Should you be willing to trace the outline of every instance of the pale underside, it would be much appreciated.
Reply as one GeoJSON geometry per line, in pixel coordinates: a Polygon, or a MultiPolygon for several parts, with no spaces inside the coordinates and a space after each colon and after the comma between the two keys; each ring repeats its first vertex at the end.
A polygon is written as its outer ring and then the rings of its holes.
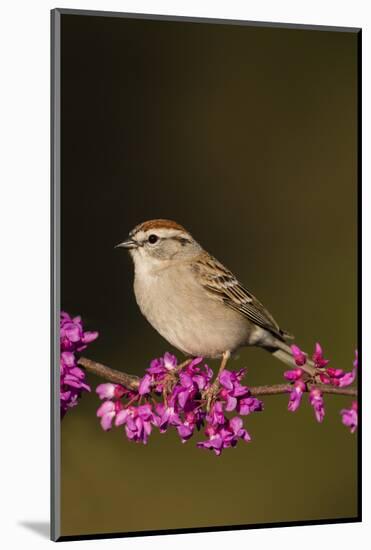
{"type": "Polygon", "coordinates": [[[144,267],[142,263],[136,263],[134,287],[137,302],[143,314],[155,329],[173,346],[188,356],[219,357],[227,350],[233,352],[240,347],[248,345],[274,346],[277,339],[282,340],[283,335],[274,319],[255,297],[242,287],[232,273],[216,260],[208,255],[203,254],[195,261],[189,262],[165,263],[158,267],[144,267]]]}

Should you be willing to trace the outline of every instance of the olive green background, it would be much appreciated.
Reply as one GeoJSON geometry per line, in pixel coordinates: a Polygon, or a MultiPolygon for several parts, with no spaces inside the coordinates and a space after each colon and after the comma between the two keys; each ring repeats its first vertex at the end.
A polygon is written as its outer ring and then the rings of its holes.
{"type": "MultiPolygon", "coordinates": [[[[142,374],[151,359],[173,349],[150,327],[137,308],[132,290],[133,269],[126,251],[113,249],[139,221],[160,217],[172,218],[186,226],[203,246],[229,267],[268,308],[282,327],[296,334],[296,342],[310,353],[318,339],[335,366],[350,370],[356,345],[357,33],[142,20],[62,14],[62,239],[61,270],[62,308],[72,314],[82,314],[87,330],[99,330],[100,338],[85,352],[89,357],[124,371],[142,374]]],[[[129,442],[119,428],[105,434],[94,415],[100,402],[93,390],[62,421],[62,535],[76,535],[107,532],[186,528],[353,517],[357,516],[357,474],[356,439],[341,423],[339,410],[352,402],[348,397],[326,396],[326,417],[322,425],[318,425],[305,395],[301,409],[294,415],[287,411],[288,396],[272,396],[265,399],[265,412],[246,417],[245,424],[253,440],[218,456],[195,447],[197,436],[183,445],[175,433],[154,433],[146,447],[129,442]]],[[[230,367],[247,367],[246,385],[282,382],[282,364],[260,349],[243,349],[230,367]]],[[[101,381],[88,374],[93,389],[101,381]]]]}

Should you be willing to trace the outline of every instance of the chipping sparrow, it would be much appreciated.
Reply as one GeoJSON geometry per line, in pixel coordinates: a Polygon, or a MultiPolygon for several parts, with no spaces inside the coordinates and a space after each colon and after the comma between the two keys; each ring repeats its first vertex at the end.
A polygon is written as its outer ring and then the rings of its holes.
{"type": "Polygon", "coordinates": [[[225,366],[230,354],[240,347],[253,345],[261,347],[291,366],[295,365],[290,348],[286,342],[291,336],[280,328],[272,316],[254,296],[240,284],[233,274],[201,247],[185,228],[172,220],[156,219],[137,225],[130,233],[128,239],[117,246],[129,249],[134,262],[135,273],[134,290],[137,302],[142,313],[154,328],[173,346],[188,356],[199,356],[213,358],[222,357],[221,369],[225,366]]]}

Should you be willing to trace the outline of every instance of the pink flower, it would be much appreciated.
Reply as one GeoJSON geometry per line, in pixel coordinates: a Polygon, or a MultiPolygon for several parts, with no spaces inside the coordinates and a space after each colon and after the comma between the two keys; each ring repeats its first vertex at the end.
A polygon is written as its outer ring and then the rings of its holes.
{"type": "Polygon", "coordinates": [[[320,373],[319,377],[321,382],[324,384],[331,384],[333,383],[333,379],[331,379],[331,377],[324,373],[320,373]]]}
{"type": "Polygon", "coordinates": [[[101,418],[101,424],[102,428],[106,431],[111,429],[113,420],[118,413],[122,410],[123,406],[121,401],[114,401],[108,400],[103,402],[96,412],[97,416],[101,418]]]}
{"type": "Polygon", "coordinates": [[[350,432],[353,433],[356,431],[358,423],[358,405],[356,401],[355,400],[352,404],[350,409],[343,409],[339,412],[342,416],[342,423],[346,426],[350,428],[350,432]]]}
{"type": "Polygon", "coordinates": [[[249,396],[244,398],[240,399],[237,404],[236,410],[239,414],[244,415],[248,415],[254,412],[259,412],[264,410],[264,406],[262,401],[254,397],[249,396]]]}
{"type": "Polygon", "coordinates": [[[178,403],[182,409],[186,409],[189,402],[193,401],[197,395],[208,387],[212,378],[213,372],[206,364],[201,367],[197,366],[202,362],[202,358],[195,358],[185,369],[180,372],[179,377],[179,383],[175,388],[177,395],[178,403]]]}
{"type": "Polygon", "coordinates": [[[235,447],[240,439],[246,442],[250,442],[251,438],[247,431],[243,427],[243,420],[237,416],[221,425],[208,425],[204,433],[210,438],[205,441],[198,442],[197,447],[214,451],[217,456],[219,456],[225,448],[235,447]]]}
{"type": "Polygon", "coordinates": [[[154,423],[159,429],[162,434],[167,431],[168,426],[178,426],[182,423],[178,413],[176,412],[176,408],[175,397],[171,396],[166,406],[164,403],[157,403],[155,407],[156,412],[158,416],[154,417],[154,423]]]}
{"type": "Polygon", "coordinates": [[[291,381],[295,381],[299,380],[302,376],[304,372],[301,368],[296,368],[298,369],[292,369],[284,372],[284,376],[287,380],[291,381]]]}
{"type": "Polygon", "coordinates": [[[178,434],[184,444],[193,434],[196,427],[199,430],[203,424],[205,416],[205,413],[198,408],[195,407],[194,409],[190,411],[185,414],[184,420],[177,428],[178,434]]]}
{"type": "Polygon", "coordinates": [[[227,448],[229,445],[230,432],[223,428],[219,429],[212,426],[208,426],[205,431],[205,433],[209,438],[208,440],[199,442],[197,443],[197,447],[206,449],[213,450],[218,457],[222,452],[223,448],[227,448]]]}
{"type": "Polygon", "coordinates": [[[291,348],[292,354],[295,361],[296,365],[301,366],[302,366],[306,363],[307,357],[305,353],[297,346],[292,344],[291,348]]]}
{"type": "Polygon", "coordinates": [[[145,404],[137,407],[131,406],[127,408],[120,410],[117,414],[115,421],[115,426],[125,425],[125,432],[129,440],[146,444],[151,433],[152,429],[152,424],[155,424],[155,418],[150,404],[145,404]]]}
{"type": "Polygon", "coordinates": [[[140,395],[144,395],[150,393],[152,381],[152,375],[148,373],[143,376],[140,382],[138,391],[140,395]]]}
{"type": "Polygon", "coordinates": [[[225,406],[225,410],[229,412],[236,409],[238,413],[246,416],[252,412],[263,410],[263,403],[258,399],[251,397],[250,390],[245,386],[240,384],[240,381],[245,373],[245,369],[242,369],[236,372],[224,369],[219,376],[219,381],[221,388],[218,395],[222,400],[226,402],[225,406]]]}
{"type": "Polygon", "coordinates": [[[295,382],[295,383],[292,390],[291,389],[290,396],[288,405],[288,409],[290,412],[294,412],[299,408],[302,398],[303,394],[306,388],[305,383],[301,380],[299,380],[295,382]]]}
{"type": "Polygon", "coordinates": [[[226,417],[224,416],[223,407],[222,403],[220,401],[216,401],[212,406],[207,416],[206,417],[207,422],[212,425],[214,426],[223,425],[226,423],[226,417]]]}
{"type": "Polygon", "coordinates": [[[100,399],[111,399],[115,398],[118,399],[124,395],[128,391],[119,384],[108,383],[104,383],[97,386],[96,391],[100,399]]]}
{"type": "Polygon", "coordinates": [[[69,408],[76,406],[83,391],[91,391],[90,387],[85,381],[85,373],[77,364],[75,353],[81,351],[87,347],[87,345],[98,337],[98,332],[84,332],[81,317],[72,318],[65,312],[61,312],[60,323],[60,348],[61,352],[60,359],[60,399],[61,417],[63,418],[69,408]]]}
{"type": "Polygon", "coordinates": [[[356,377],[357,371],[358,362],[356,359],[353,364],[354,364],[354,368],[350,372],[346,373],[341,377],[339,379],[339,386],[342,387],[350,385],[353,383],[356,377]]]}
{"type": "Polygon", "coordinates": [[[238,439],[241,439],[248,443],[251,439],[251,438],[247,431],[243,428],[243,422],[241,418],[237,416],[232,418],[229,422],[229,430],[230,428],[233,434],[233,438],[231,441],[231,446],[235,446],[237,443],[238,439]]]}
{"type": "Polygon", "coordinates": [[[343,377],[344,373],[344,372],[342,369],[328,368],[327,367],[326,372],[330,378],[339,378],[343,377]]]}
{"type": "Polygon", "coordinates": [[[243,369],[237,372],[229,371],[228,369],[224,369],[219,375],[218,379],[221,387],[219,394],[222,399],[226,401],[226,405],[225,407],[226,411],[231,411],[236,409],[238,403],[241,399],[250,395],[250,393],[247,387],[240,384],[240,380],[241,380],[244,374],[245,370],[243,369]]]}
{"type": "Polygon", "coordinates": [[[355,359],[353,363],[354,368],[349,372],[345,373],[342,369],[326,368],[325,372],[321,373],[320,378],[321,382],[326,384],[330,384],[334,386],[343,387],[350,385],[353,383],[356,377],[358,364],[358,354],[356,350],[355,359]]]}
{"type": "Polygon", "coordinates": [[[60,327],[60,338],[62,351],[81,351],[86,349],[87,345],[93,341],[98,337],[98,332],[84,332],[81,317],[77,316],[73,318],[66,312],[61,312],[60,327]]]}
{"type": "Polygon", "coordinates": [[[313,406],[315,414],[316,420],[320,423],[323,421],[325,413],[324,407],[324,403],[322,393],[318,388],[312,388],[310,391],[309,398],[310,404],[313,406]]]}
{"type": "Polygon", "coordinates": [[[329,360],[323,358],[323,352],[320,344],[316,342],[315,347],[315,351],[312,357],[314,363],[317,368],[324,368],[329,362],[329,360]]]}
{"type": "Polygon", "coordinates": [[[150,393],[152,385],[159,394],[163,391],[163,387],[162,383],[167,375],[177,367],[177,360],[175,356],[167,352],[166,352],[163,357],[157,358],[151,361],[150,367],[146,369],[146,373],[141,380],[139,388],[140,395],[145,395],[150,393]]]}

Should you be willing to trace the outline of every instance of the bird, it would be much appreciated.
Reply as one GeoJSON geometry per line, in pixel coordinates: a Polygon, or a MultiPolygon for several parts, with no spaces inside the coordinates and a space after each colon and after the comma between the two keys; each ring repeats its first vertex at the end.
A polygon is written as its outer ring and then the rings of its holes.
{"type": "Polygon", "coordinates": [[[128,249],[134,264],[134,294],[141,313],[158,333],[169,343],[187,357],[221,358],[220,371],[224,369],[229,359],[239,348],[247,346],[257,346],[269,352],[284,363],[294,367],[295,363],[288,341],[294,339],[291,334],[281,329],[272,315],[253,294],[242,285],[233,273],[201,246],[183,226],[173,220],[163,219],[153,219],[136,225],[126,240],[118,244],[116,248],[128,249]]]}

